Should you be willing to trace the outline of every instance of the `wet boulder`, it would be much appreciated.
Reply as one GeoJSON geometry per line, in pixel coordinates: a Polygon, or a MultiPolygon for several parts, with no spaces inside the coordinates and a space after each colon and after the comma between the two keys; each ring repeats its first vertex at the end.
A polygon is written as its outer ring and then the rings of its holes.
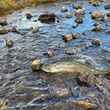
{"type": "Polygon", "coordinates": [[[9,48],[13,47],[14,42],[11,40],[6,40],[6,46],[9,48]]]}
{"type": "Polygon", "coordinates": [[[33,59],[32,64],[31,62],[31,67],[33,71],[35,71],[40,70],[41,64],[41,60],[39,59],[33,59]]]}
{"type": "Polygon", "coordinates": [[[76,23],[78,24],[82,24],[83,22],[83,18],[81,17],[77,17],[75,20],[76,23]]]}
{"type": "Polygon", "coordinates": [[[39,31],[39,27],[35,26],[37,27],[32,27],[32,33],[35,33],[39,31]]]}
{"type": "Polygon", "coordinates": [[[93,11],[91,15],[92,19],[99,20],[103,20],[105,16],[102,12],[98,11],[93,11]]]}
{"type": "Polygon", "coordinates": [[[103,43],[98,39],[94,38],[94,40],[93,38],[91,43],[96,46],[99,46],[103,43]]]}
{"type": "Polygon", "coordinates": [[[49,48],[47,52],[48,56],[51,57],[55,55],[54,49],[53,48],[49,48]]]}
{"type": "Polygon", "coordinates": [[[72,34],[68,34],[63,36],[63,40],[66,42],[77,39],[80,37],[76,34],[74,33],[70,33],[72,34]]]}
{"type": "Polygon", "coordinates": [[[90,3],[94,6],[98,6],[102,1],[103,0],[89,0],[89,4],[90,3]]]}
{"type": "Polygon", "coordinates": [[[92,30],[92,31],[99,32],[103,30],[104,29],[100,26],[102,25],[96,25],[92,30]]]}
{"type": "Polygon", "coordinates": [[[77,9],[75,12],[75,16],[78,17],[79,17],[83,16],[85,12],[84,9],[77,9]]]}
{"type": "Polygon", "coordinates": [[[56,15],[54,13],[48,14],[49,13],[40,15],[38,20],[42,22],[43,23],[54,23],[56,20],[56,15]]]}

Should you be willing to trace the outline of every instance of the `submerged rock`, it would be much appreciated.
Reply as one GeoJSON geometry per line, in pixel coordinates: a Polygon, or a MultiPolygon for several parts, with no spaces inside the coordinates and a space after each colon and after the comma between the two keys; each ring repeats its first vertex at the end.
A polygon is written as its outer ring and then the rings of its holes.
{"type": "Polygon", "coordinates": [[[31,64],[31,67],[33,71],[35,71],[40,70],[41,64],[41,60],[39,59],[34,59],[31,64]]]}
{"type": "Polygon", "coordinates": [[[14,42],[11,40],[6,40],[6,46],[9,48],[13,47],[14,42]]]}
{"type": "Polygon", "coordinates": [[[99,46],[103,43],[98,39],[94,38],[94,40],[93,38],[91,43],[96,46],[99,46]]]}
{"type": "Polygon", "coordinates": [[[73,104],[76,106],[80,108],[80,107],[84,109],[85,110],[93,110],[97,108],[97,105],[89,102],[87,101],[85,101],[81,100],[83,101],[77,100],[79,101],[73,101],[73,104]]]}
{"type": "Polygon", "coordinates": [[[74,39],[78,39],[80,37],[75,33],[70,33],[72,34],[68,34],[63,36],[63,40],[66,42],[70,41],[74,39]]]}
{"type": "Polygon", "coordinates": [[[90,3],[94,6],[98,6],[102,1],[103,0],[89,0],[89,4],[90,3]]]}
{"type": "Polygon", "coordinates": [[[37,27],[32,27],[32,33],[35,33],[39,31],[39,27],[35,26],[37,27]]]}
{"type": "Polygon", "coordinates": [[[56,15],[53,13],[49,14],[49,13],[45,14],[40,15],[38,20],[39,20],[43,23],[54,23],[56,20],[56,15]]]}
{"type": "Polygon", "coordinates": [[[95,26],[92,30],[92,31],[99,32],[103,30],[101,26],[99,25],[95,26]]]}
{"type": "Polygon", "coordinates": [[[54,50],[55,49],[49,48],[47,52],[48,56],[51,57],[55,55],[54,50]]]}
{"type": "Polygon", "coordinates": [[[91,15],[92,19],[99,20],[103,20],[105,16],[102,12],[98,11],[93,11],[91,15]]]}
{"type": "Polygon", "coordinates": [[[77,17],[75,20],[76,23],[78,24],[82,24],[83,22],[83,18],[81,17],[77,17]]]}
{"type": "Polygon", "coordinates": [[[78,17],[82,17],[83,16],[85,12],[84,9],[79,9],[75,11],[75,16],[78,17]]]}

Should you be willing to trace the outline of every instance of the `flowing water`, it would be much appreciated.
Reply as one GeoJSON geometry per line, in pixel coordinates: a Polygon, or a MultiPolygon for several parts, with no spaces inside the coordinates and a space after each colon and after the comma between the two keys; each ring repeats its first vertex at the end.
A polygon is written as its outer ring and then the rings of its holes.
{"type": "Polygon", "coordinates": [[[8,105],[10,110],[84,110],[75,106],[71,101],[78,100],[89,100],[94,103],[98,105],[97,110],[110,110],[110,85],[109,87],[110,82],[108,79],[101,77],[97,79],[103,83],[97,87],[94,85],[87,87],[82,87],[76,82],[76,78],[71,75],[50,75],[46,73],[40,71],[36,72],[32,72],[31,67],[31,62],[33,58],[37,57],[42,59],[45,61],[50,61],[64,57],[70,57],[75,58],[79,60],[89,60],[88,63],[93,66],[100,69],[106,69],[110,67],[110,34],[105,33],[110,29],[110,24],[109,20],[103,21],[99,21],[104,29],[102,32],[92,32],[91,30],[94,26],[95,21],[91,19],[90,12],[94,10],[98,10],[105,13],[110,10],[104,10],[104,3],[97,7],[93,6],[86,1],[79,1],[79,3],[83,5],[85,9],[84,22],[75,28],[73,27],[77,24],[74,21],[76,17],[72,17],[66,18],[65,16],[68,12],[62,13],[61,11],[61,7],[64,6],[68,8],[69,12],[72,12],[74,11],[74,8],[71,9],[71,3],[73,4],[73,2],[64,2],[50,4],[40,5],[34,8],[28,8],[15,12],[8,16],[8,27],[16,26],[20,33],[19,34],[11,32],[4,35],[0,35],[0,38],[4,39],[9,39],[13,40],[14,44],[13,48],[8,48],[4,47],[0,48],[0,98],[3,99],[8,100],[8,105]],[[47,12],[47,11],[58,15],[60,19],[59,22],[54,23],[50,24],[45,24],[38,22],[38,18],[40,14],[47,12]],[[65,43],[62,38],[63,35],[71,33],[71,32],[80,33],[80,38],[76,40],[68,41],[70,42],[65,43]],[[75,47],[80,47],[80,52],[76,54],[70,55],[65,53],[65,48],[73,48],[75,47]],[[102,41],[102,45],[97,47],[95,46],[91,46],[91,38],[97,38],[102,41]],[[46,54],[49,48],[55,49],[55,56],[49,58],[46,54]],[[33,34],[30,29],[33,25],[33,27],[39,26],[39,31],[33,34]],[[27,12],[32,14],[33,16],[31,20],[28,20],[24,17],[27,12]]]}

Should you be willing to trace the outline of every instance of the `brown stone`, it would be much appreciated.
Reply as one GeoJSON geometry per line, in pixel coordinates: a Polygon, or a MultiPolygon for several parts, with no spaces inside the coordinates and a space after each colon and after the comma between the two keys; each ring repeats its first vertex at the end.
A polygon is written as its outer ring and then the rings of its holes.
{"type": "Polygon", "coordinates": [[[54,23],[56,19],[56,15],[52,13],[53,14],[50,14],[46,13],[48,14],[43,14],[39,16],[39,20],[43,23],[54,23]]]}

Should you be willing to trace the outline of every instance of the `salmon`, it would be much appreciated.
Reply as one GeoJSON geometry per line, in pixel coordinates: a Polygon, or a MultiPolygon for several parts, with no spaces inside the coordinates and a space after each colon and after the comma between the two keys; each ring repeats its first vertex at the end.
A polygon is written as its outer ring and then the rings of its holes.
{"type": "Polygon", "coordinates": [[[75,74],[76,72],[77,75],[80,74],[78,75],[83,74],[87,75],[91,74],[98,75],[103,74],[103,75],[107,73],[106,69],[105,71],[104,69],[103,71],[89,66],[73,59],[66,59],[62,60],[61,58],[61,60],[53,62],[49,64],[44,64],[41,66],[41,70],[48,73],[70,73],[75,74]]]}

